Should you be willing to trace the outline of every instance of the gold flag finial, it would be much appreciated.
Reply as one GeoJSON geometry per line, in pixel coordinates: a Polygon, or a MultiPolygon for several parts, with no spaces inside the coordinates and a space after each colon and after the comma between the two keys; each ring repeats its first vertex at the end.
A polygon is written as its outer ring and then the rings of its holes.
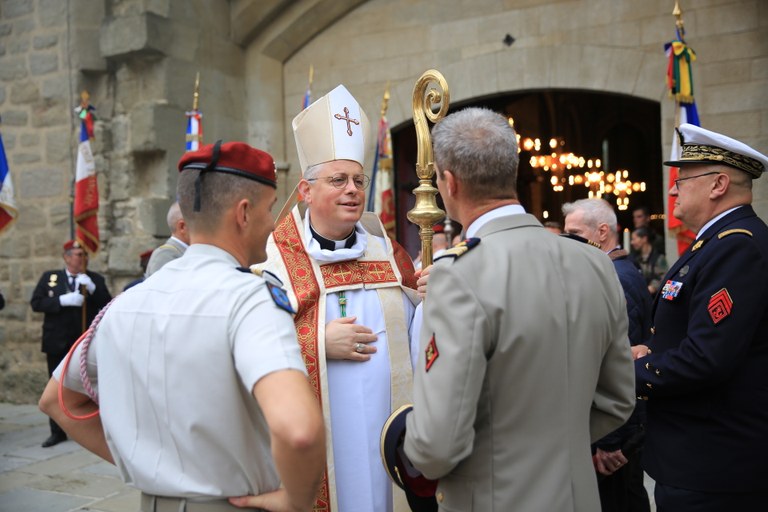
{"type": "Polygon", "coordinates": [[[199,100],[199,85],[200,75],[199,70],[196,74],[195,85],[193,97],[193,108],[192,106],[193,111],[197,111],[198,110],[199,100]]]}
{"type": "Polygon", "coordinates": [[[448,110],[450,97],[448,85],[442,74],[438,70],[430,69],[423,74],[417,81],[413,93],[413,116],[417,139],[417,155],[416,172],[419,179],[419,185],[413,192],[416,197],[415,207],[407,213],[408,220],[420,226],[420,236],[422,244],[422,269],[432,264],[432,241],[434,234],[434,224],[444,218],[445,212],[438,207],[436,203],[437,190],[432,183],[432,178],[435,172],[434,167],[433,151],[430,132],[427,120],[435,123],[446,115],[448,110]],[[433,88],[427,89],[430,83],[437,83],[442,91],[433,88]],[[433,112],[433,106],[440,105],[437,112],[433,112]]]}
{"type": "Polygon", "coordinates": [[[81,93],[81,106],[85,108],[89,105],[89,100],[90,96],[88,92],[84,89],[81,93]]]}
{"type": "Polygon", "coordinates": [[[313,82],[313,66],[314,65],[310,64],[309,73],[309,78],[308,83],[310,88],[313,82]]]}
{"type": "MultiPolygon", "coordinates": [[[[676,0],[674,8],[672,13],[676,18],[676,25],[682,32],[683,28],[682,11],[680,8],[678,1],[676,0]]],[[[681,36],[682,38],[682,33],[681,36]]]]}

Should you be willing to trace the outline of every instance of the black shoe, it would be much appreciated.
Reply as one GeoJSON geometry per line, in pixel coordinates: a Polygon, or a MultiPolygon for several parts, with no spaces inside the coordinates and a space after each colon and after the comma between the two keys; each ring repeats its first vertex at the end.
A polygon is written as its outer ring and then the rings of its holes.
{"type": "Polygon", "coordinates": [[[53,434],[42,443],[42,447],[45,448],[54,446],[62,442],[67,440],[67,436],[64,434],[53,434]]]}

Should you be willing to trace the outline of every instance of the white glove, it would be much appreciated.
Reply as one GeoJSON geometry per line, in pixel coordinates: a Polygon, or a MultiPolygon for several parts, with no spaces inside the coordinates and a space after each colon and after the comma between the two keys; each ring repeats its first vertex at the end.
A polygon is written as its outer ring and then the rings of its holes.
{"type": "Polygon", "coordinates": [[[84,296],[78,292],[70,292],[59,296],[59,302],[62,307],[81,307],[84,301],[84,296]]]}
{"type": "Polygon", "coordinates": [[[85,273],[80,273],[82,274],[78,274],[75,280],[76,287],[79,289],[81,285],[85,285],[87,290],[89,294],[94,294],[96,287],[91,278],[85,273]]]}

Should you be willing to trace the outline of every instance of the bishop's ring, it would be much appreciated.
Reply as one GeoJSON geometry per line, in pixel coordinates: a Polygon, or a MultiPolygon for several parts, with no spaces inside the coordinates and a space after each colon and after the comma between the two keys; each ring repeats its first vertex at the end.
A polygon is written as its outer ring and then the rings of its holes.
{"type": "Polygon", "coordinates": [[[355,350],[357,353],[361,353],[364,351],[364,347],[366,347],[361,343],[356,343],[355,346],[355,350]]]}

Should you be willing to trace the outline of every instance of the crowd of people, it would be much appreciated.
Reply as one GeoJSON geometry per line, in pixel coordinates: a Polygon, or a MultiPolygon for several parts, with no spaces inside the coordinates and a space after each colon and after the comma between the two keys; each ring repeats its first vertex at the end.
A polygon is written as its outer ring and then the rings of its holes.
{"type": "Polygon", "coordinates": [[[650,511],[643,481],[645,471],[656,481],[655,500],[658,511],[762,510],[768,496],[768,229],[752,210],[752,184],[768,167],[768,158],[741,142],[688,124],[680,127],[679,175],[669,194],[675,198],[674,214],[698,233],[697,240],[667,271],[662,237],[651,229],[647,209],[635,210],[631,248],[620,246],[614,209],[603,199],[584,199],[563,205],[564,225],[544,225],[521,206],[517,193],[518,139],[505,117],[484,108],[466,108],[444,117],[432,130],[437,187],[449,217],[463,227],[460,243],[450,243],[437,227],[434,264],[421,269],[364,207],[369,178],[364,172],[370,127],[363,109],[345,87],[339,86],[298,114],[292,124],[302,175],[297,187],[302,201],[276,217],[277,178],[272,156],[243,142],[218,142],[187,153],[179,161],[178,199],[167,214],[171,238],[148,257],[147,277],[112,300],[102,276],[87,269],[87,253],[72,240],[64,245],[64,269],[44,273],[32,296],[32,308],[44,313],[43,342],[51,377],[39,405],[51,419],[50,447],[69,437],[116,466],[125,482],[141,490],[141,510],[225,511],[242,509],[388,512],[409,510],[650,511]]]}

